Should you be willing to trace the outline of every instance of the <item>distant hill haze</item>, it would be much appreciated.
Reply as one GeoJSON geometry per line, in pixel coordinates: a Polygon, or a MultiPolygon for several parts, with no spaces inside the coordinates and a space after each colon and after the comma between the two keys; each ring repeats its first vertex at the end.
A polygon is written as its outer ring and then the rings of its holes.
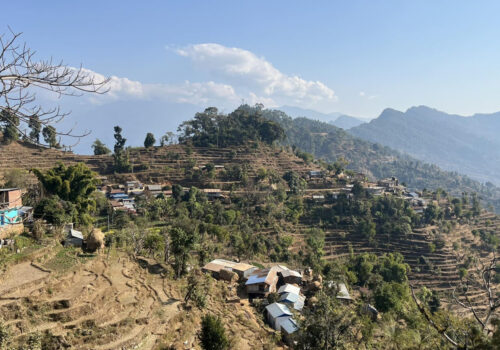
{"type": "Polygon", "coordinates": [[[277,109],[284,112],[288,115],[292,117],[305,117],[310,119],[323,121],[335,126],[346,130],[347,129],[360,125],[369,121],[369,119],[360,118],[347,115],[338,112],[328,113],[323,113],[309,109],[305,109],[297,107],[288,106],[284,106],[277,109]]]}
{"type": "Polygon", "coordinates": [[[329,122],[331,124],[335,126],[343,129],[346,130],[360,125],[366,123],[366,121],[358,118],[346,115],[342,115],[340,116],[334,120],[329,122]]]}
{"type": "Polygon", "coordinates": [[[500,186],[500,112],[492,114],[477,114],[470,117],[449,114],[424,106],[410,108],[405,112],[389,109],[384,110],[380,116],[368,123],[360,125],[347,130],[353,135],[368,141],[375,142],[409,154],[424,161],[436,164],[445,169],[463,173],[482,182],[491,182],[500,186]]]}

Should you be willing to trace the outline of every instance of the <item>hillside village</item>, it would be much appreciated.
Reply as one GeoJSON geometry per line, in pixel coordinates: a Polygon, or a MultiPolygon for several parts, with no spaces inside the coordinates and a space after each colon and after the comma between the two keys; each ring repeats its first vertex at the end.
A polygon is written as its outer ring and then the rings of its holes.
{"type": "Polygon", "coordinates": [[[81,156],[60,150],[37,148],[18,141],[1,147],[3,163],[0,172],[8,186],[0,190],[0,264],[5,272],[0,279],[0,307],[6,316],[3,320],[15,343],[36,339],[81,347],[86,343],[103,350],[137,345],[150,350],[167,346],[176,349],[199,348],[197,340],[201,320],[212,308],[226,324],[239,348],[299,348],[314,341],[310,333],[322,322],[318,315],[328,311],[338,325],[357,324],[349,329],[349,342],[362,341],[363,347],[391,342],[384,327],[399,319],[399,332],[413,332],[406,323],[417,322],[420,330],[433,336],[419,340],[423,349],[446,345],[437,328],[426,320],[429,312],[490,319],[495,309],[488,305],[498,287],[496,282],[487,290],[474,281],[476,266],[485,265],[498,253],[499,217],[481,208],[477,197],[471,193],[455,199],[441,190],[409,189],[395,177],[376,180],[346,168],[344,162],[326,163],[299,150],[260,140],[239,140],[222,147],[202,146],[195,136],[179,144],[127,149],[127,170],[112,170],[117,158],[110,155],[81,156]],[[81,304],[80,299],[99,300],[114,316],[106,321],[98,322],[99,309],[81,304]],[[70,197],[58,184],[88,178],[70,197]],[[105,339],[90,339],[100,327],[113,330],[105,339]],[[370,336],[359,333],[367,322],[376,330],[370,336]],[[38,303],[51,305],[48,310],[36,310],[38,303]],[[187,330],[178,325],[181,320],[193,326],[187,330]],[[236,333],[255,334],[237,340],[236,333]],[[53,304],[56,293],[63,304],[53,304]],[[135,304],[147,314],[137,314],[135,304]],[[466,290],[456,293],[469,280],[466,290]],[[79,281],[72,287],[65,281],[79,281]],[[134,270],[140,280],[129,273],[134,270]],[[124,302],[135,297],[135,303],[124,302]]]}

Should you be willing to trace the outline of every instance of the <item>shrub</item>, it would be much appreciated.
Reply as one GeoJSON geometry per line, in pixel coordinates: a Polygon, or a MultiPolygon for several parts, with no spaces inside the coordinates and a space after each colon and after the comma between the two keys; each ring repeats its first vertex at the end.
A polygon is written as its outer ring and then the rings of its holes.
{"type": "Polygon", "coordinates": [[[220,318],[209,314],[203,317],[202,322],[202,326],[200,338],[202,348],[206,350],[222,350],[229,349],[230,343],[227,337],[224,327],[220,318]]]}
{"type": "Polygon", "coordinates": [[[401,310],[403,301],[407,298],[407,291],[404,285],[394,282],[384,282],[376,289],[374,294],[375,304],[376,308],[380,311],[385,312],[392,310],[399,311],[401,310]]]}

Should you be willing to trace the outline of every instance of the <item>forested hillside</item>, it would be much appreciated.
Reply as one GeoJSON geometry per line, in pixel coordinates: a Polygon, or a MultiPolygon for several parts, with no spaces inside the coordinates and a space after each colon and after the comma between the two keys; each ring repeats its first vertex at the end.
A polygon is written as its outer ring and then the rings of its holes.
{"type": "Polygon", "coordinates": [[[500,113],[485,115],[477,114],[471,117],[465,117],[447,114],[424,106],[410,108],[405,113],[391,109],[387,109],[377,118],[366,124],[350,129],[349,133],[368,141],[376,142],[411,155],[421,160],[435,164],[446,170],[458,171],[482,182],[491,182],[497,185],[500,184],[500,140],[497,135],[500,130],[500,113]]]}
{"type": "Polygon", "coordinates": [[[365,173],[370,177],[381,178],[396,176],[411,188],[420,189],[433,189],[442,188],[455,195],[459,195],[463,192],[477,192],[486,204],[494,206],[497,213],[500,209],[500,189],[489,182],[485,185],[457,172],[444,171],[435,165],[429,164],[376,143],[372,143],[355,137],[343,130],[327,123],[304,118],[292,118],[283,112],[276,110],[266,110],[262,111],[263,116],[280,123],[285,130],[287,137],[285,143],[296,146],[303,151],[311,153],[316,157],[332,162],[342,158],[349,162],[348,168],[365,173]]]}

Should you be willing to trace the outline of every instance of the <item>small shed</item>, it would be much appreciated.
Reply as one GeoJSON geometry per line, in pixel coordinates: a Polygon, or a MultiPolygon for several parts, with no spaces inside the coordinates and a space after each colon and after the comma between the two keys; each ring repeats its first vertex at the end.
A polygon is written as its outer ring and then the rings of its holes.
{"type": "Polygon", "coordinates": [[[309,177],[312,178],[321,178],[323,175],[324,174],[320,171],[309,171],[309,177]]]}
{"type": "Polygon", "coordinates": [[[68,234],[64,243],[65,246],[71,246],[82,247],[83,245],[84,238],[82,232],[75,230],[71,228],[68,233],[68,234]]]}
{"type": "Polygon", "coordinates": [[[374,306],[370,304],[366,304],[362,307],[361,312],[363,314],[369,316],[372,320],[373,321],[377,320],[379,313],[377,309],[374,306]]]}
{"type": "Polygon", "coordinates": [[[278,320],[278,324],[281,331],[282,338],[285,343],[289,345],[292,345],[293,340],[292,338],[292,334],[296,332],[299,328],[297,323],[294,319],[290,317],[291,318],[279,318],[278,320]]]}
{"type": "Polygon", "coordinates": [[[345,284],[343,283],[338,283],[337,286],[338,290],[337,295],[337,299],[348,300],[352,300],[352,298],[345,284]]]}

